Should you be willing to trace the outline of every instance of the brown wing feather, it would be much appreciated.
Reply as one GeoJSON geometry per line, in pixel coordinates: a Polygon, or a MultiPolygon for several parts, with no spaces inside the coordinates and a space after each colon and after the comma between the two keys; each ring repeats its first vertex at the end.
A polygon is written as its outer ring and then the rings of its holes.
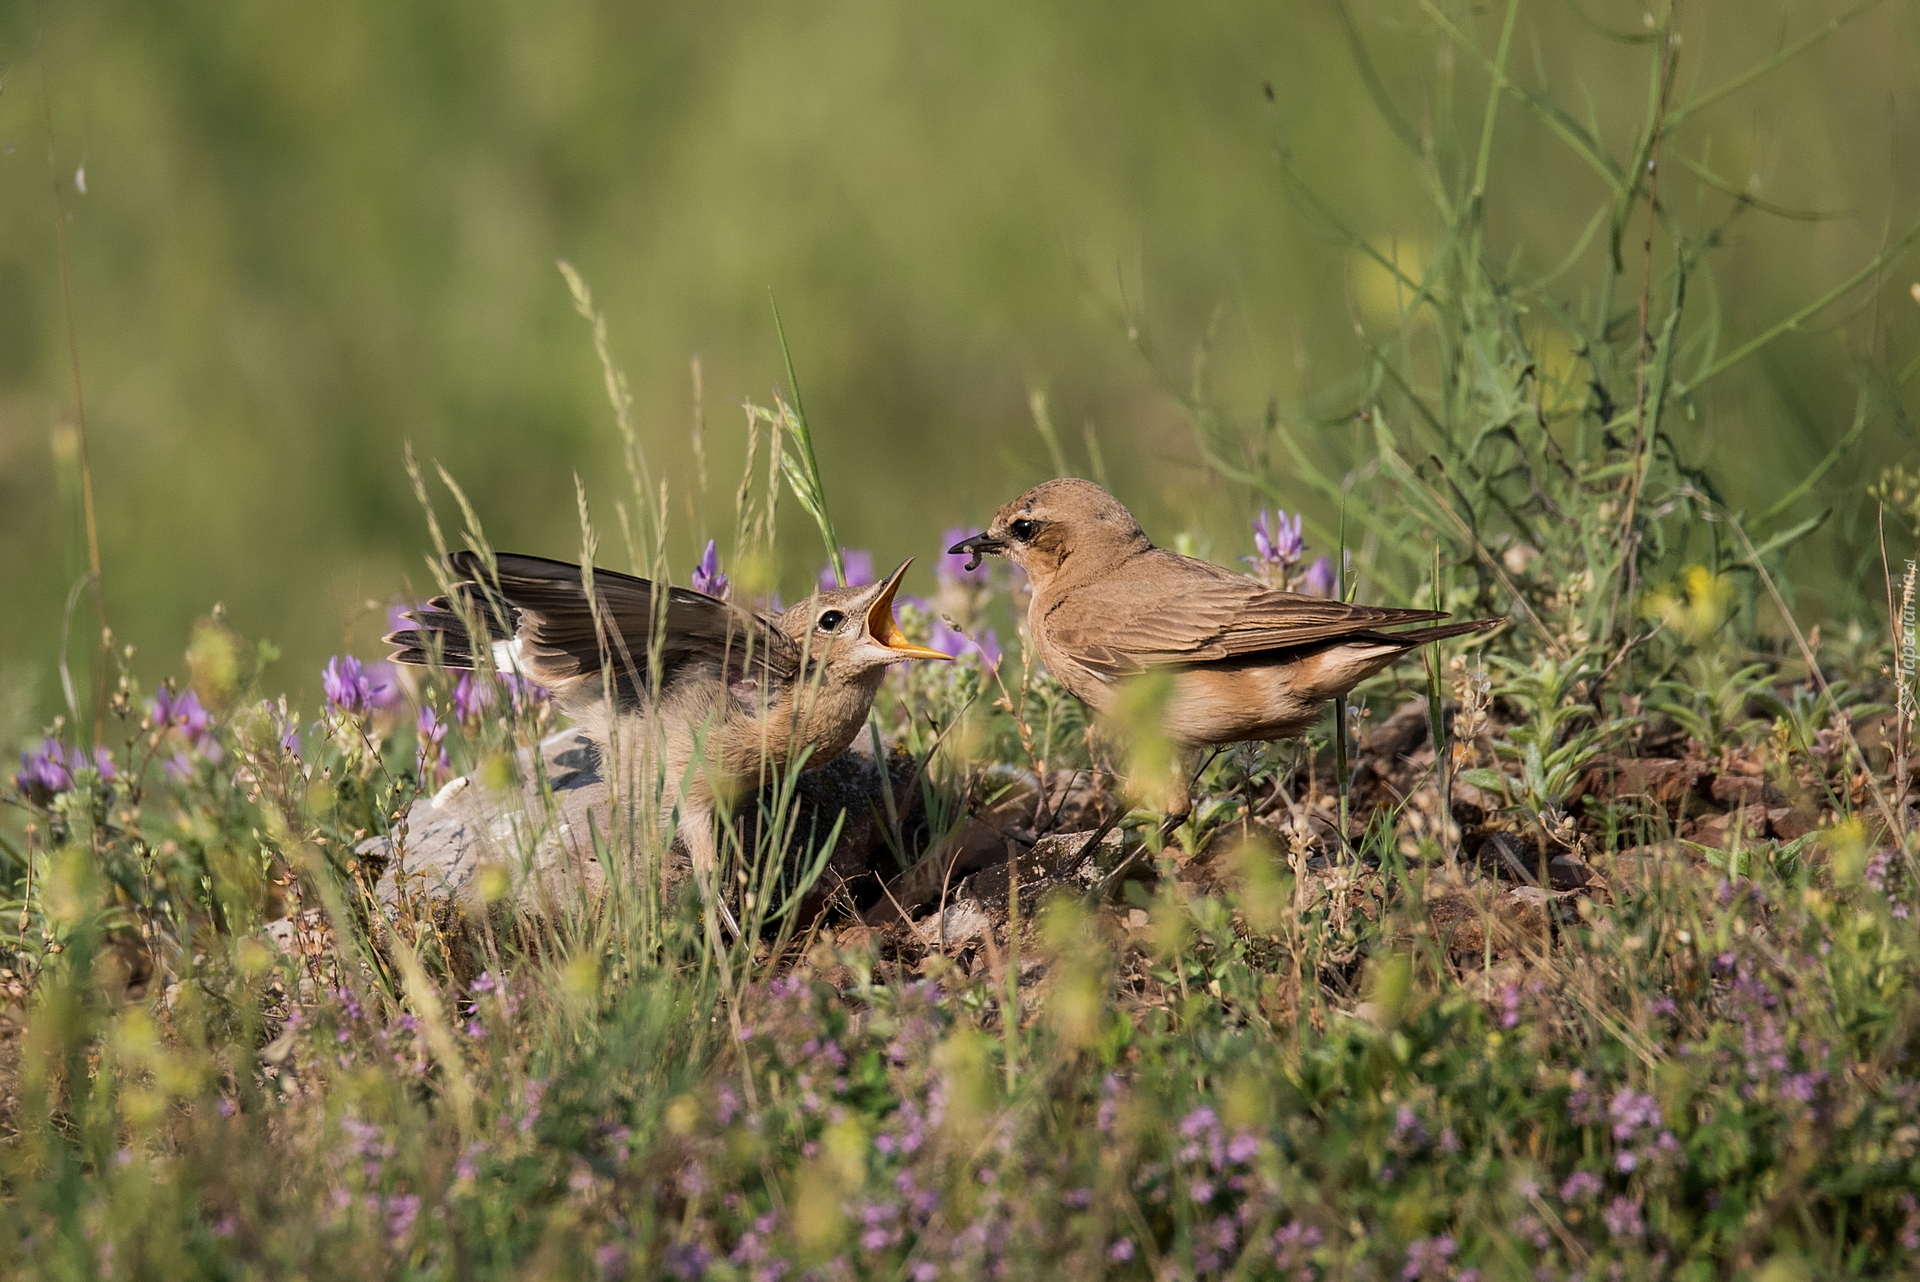
{"type": "MultiPolygon", "coordinates": [[[[645,670],[655,627],[659,626],[663,680],[689,661],[709,660],[741,666],[751,653],[753,665],[775,681],[790,679],[800,670],[799,648],[765,618],[688,589],[667,587],[663,610],[655,599],[660,586],[636,577],[595,568],[593,586],[622,697],[633,698],[635,674],[645,670]]],[[[460,551],[447,559],[459,608],[486,627],[489,641],[518,639],[520,664],[527,677],[555,687],[602,670],[602,647],[579,565],[516,554],[497,554],[493,570],[477,554],[460,551]]],[[[447,666],[471,667],[475,651],[460,609],[448,598],[438,598],[413,614],[417,627],[388,638],[397,648],[396,661],[422,663],[437,645],[447,666]]]]}
{"type": "Polygon", "coordinates": [[[1070,652],[1079,663],[1106,676],[1117,676],[1151,667],[1209,662],[1266,651],[1296,648],[1394,626],[1445,617],[1441,612],[1351,605],[1329,599],[1273,590],[1246,576],[1158,548],[1129,559],[1123,567],[1101,583],[1098,594],[1066,596],[1043,619],[1051,644],[1070,652]]]}

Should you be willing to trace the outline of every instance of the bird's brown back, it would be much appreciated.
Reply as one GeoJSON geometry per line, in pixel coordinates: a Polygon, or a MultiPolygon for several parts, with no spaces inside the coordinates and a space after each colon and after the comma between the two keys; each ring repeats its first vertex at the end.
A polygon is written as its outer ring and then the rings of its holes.
{"type": "Polygon", "coordinates": [[[1091,684],[1103,687],[1123,676],[1156,667],[1188,666],[1316,646],[1380,629],[1444,617],[1437,612],[1352,605],[1330,599],[1273,590],[1247,576],[1163,549],[1149,548],[1118,561],[1092,580],[1037,586],[1030,609],[1030,631],[1045,662],[1077,696],[1096,702],[1078,687],[1091,684]]]}

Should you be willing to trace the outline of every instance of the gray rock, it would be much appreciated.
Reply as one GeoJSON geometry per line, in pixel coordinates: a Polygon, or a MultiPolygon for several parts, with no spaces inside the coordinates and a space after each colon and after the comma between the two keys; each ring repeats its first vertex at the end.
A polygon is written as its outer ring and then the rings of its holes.
{"type": "MultiPolygon", "coordinates": [[[[591,745],[578,729],[552,734],[539,745],[550,801],[535,775],[531,750],[520,753],[514,765],[519,786],[494,791],[472,776],[453,780],[432,797],[417,800],[392,835],[362,842],[357,853],[386,864],[374,891],[381,903],[395,907],[406,897],[471,916],[487,907],[539,918],[570,907],[592,908],[620,870],[601,865],[630,851],[641,861],[650,843],[634,839],[635,806],[625,799],[617,817],[591,745]]],[[[851,751],[800,777],[794,789],[791,817],[781,825],[786,848],[777,856],[795,865],[845,815],[822,881],[804,907],[809,914],[824,905],[829,895],[870,881],[876,897],[880,881],[899,866],[880,767],[864,738],[851,751]]],[[[897,750],[887,760],[901,841],[909,848],[923,836],[924,826],[914,760],[897,750]]],[[[676,845],[652,866],[634,866],[630,875],[651,878],[670,895],[686,882],[692,869],[684,852],[676,845]]],[[[758,851],[759,808],[749,799],[739,807],[735,826],[743,850],[758,851]]]]}
{"type": "MultiPolygon", "coordinates": [[[[514,765],[519,787],[494,791],[472,775],[453,780],[431,797],[416,801],[390,838],[370,839],[359,852],[388,861],[374,892],[383,905],[395,906],[405,897],[419,896],[470,913],[501,900],[541,915],[567,904],[592,905],[608,884],[594,838],[607,850],[615,839],[613,810],[589,742],[572,728],[549,737],[538,745],[553,797],[550,805],[537,781],[530,751],[522,751],[514,765]]],[[[678,884],[687,874],[685,860],[670,857],[660,873],[667,884],[678,884]]]]}

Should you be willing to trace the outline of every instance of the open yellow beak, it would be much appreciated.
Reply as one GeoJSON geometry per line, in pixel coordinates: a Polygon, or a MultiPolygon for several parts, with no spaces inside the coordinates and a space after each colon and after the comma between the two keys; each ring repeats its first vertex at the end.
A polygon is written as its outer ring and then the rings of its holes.
{"type": "Polygon", "coordinates": [[[912,562],[911,557],[894,571],[868,610],[867,619],[867,631],[875,642],[904,658],[950,660],[954,657],[944,652],[912,644],[900,633],[892,612],[892,605],[898,585],[912,562]]]}

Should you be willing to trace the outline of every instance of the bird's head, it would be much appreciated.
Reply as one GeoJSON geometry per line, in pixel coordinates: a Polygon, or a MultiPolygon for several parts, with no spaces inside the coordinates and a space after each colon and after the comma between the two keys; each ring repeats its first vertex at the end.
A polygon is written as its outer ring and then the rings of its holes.
{"type": "Polygon", "coordinates": [[[907,560],[882,582],[862,587],[845,587],[820,591],[782,614],[776,624],[808,655],[808,664],[823,664],[828,679],[852,679],[877,674],[888,665],[910,659],[952,660],[951,654],[912,644],[900,633],[891,610],[897,588],[912,560],[907,560]]]}
{"type": "Polygon", "coordinates": [[[1128,509],[1103,488],[1086,480],[1064,477],[1037,486],[1001,508],[986,531],[954,545],[949,553],[972,553],[976,562],[982,554],[1004,554],[1029,575],[1038,591],[1063,574],[1096,575],[1112,568],[1125,558],[1151,548],[1151,544],[1128,509]]]}

